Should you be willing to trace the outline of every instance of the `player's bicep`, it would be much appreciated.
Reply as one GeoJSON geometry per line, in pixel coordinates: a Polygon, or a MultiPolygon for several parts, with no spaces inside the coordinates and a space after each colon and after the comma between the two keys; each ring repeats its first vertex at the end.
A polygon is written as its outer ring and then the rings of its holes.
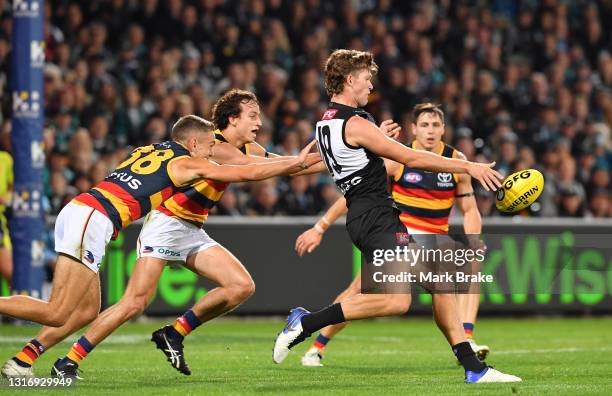
{"type": "Polygon", "coordinates": [[[359,117],[353,117],[347,123],[345,131],[348,143],[365,148],[377,155],[386,158],[402,163],[408,149],[401,144],[386,136],[380,129],[370,122],[359,117]]]}

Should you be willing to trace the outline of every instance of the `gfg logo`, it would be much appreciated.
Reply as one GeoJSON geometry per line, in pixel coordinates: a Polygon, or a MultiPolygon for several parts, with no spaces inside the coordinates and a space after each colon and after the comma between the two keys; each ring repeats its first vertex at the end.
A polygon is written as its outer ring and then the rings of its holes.
{"type": "Polygon", "coordinates": [[[34,91],[30,92],[24,90],[22,91],[13,91],[13,113],[14,117],[21,118],[35,118],[40,116],[41,108],[41,96],[38,91],[34,91]]]}
{"type": "Polygon", "coordinates": [[[527,179],[530,177],[530,173],[527,169],[519,174],[516,174],[510,179],[505,182],[504,187],[508,190],[510,190],[514,184],[516,182],[520,179],[527,179]]]}
{"type": "Polygon", "coordinates": [[[25,17],[34,18],[38,17],[41,10],[40,4],[40,0],[13,0],[13,17],[25,17]]]}
{"type": "Polygon", "coordinates": [[[45,42],[41,40],[32,40],[30,47],[30,56],[31,66],[35,68],[43,68],[45,61],[45,42]]]}

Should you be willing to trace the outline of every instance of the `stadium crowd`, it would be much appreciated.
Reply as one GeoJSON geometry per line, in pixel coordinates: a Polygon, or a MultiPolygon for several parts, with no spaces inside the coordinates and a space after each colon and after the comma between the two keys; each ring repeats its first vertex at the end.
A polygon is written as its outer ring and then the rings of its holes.
{"type": "MultiPolygon", "coordinates": [[[[214,101],[229,88],[249,89],[258,95],[264,121],[256,140],[268,150],[281,154],[295,154],[313,136],[313,125],[327,105],[320,67],[334,48],[351,48],[373,51],[380,69],[368,109],[381,121],[390,117],[402,124],[404,139],[409,140],[412,105],[429,99],[442,104],[446,114],[446,139],[472,160],[495,161],[503,174],[534,166],[545,174],[545,192],[526,216],[612,217],[610,170],[612,166],[612,37],[604,22],[612,20],[611,2],[546,0],[437,1],[361,0],[328,1],[316,0],[141,0],[93,0],[85,2],[58,0],[45,2],[46,64],[44,70],[45,104],[46,197],[48,213],[55,214],[74,196],[101,181],[135,146],[165,140],[175,119],[191,112],[209,118],[214,101]]],[[[233,185],[224,196],[216,212],[225,215],[314,215],[324,210],[339,194],[327,174],[233,185]]],[[[1,148],[9,151],[10,107],[8,91],[11,37],[10,1],[0,0],[0,89],[2,100],[1,148]]],[[[476,190],[479,207],[484,216],[500,215],[494,208],[494,194],[476,190]]]]}

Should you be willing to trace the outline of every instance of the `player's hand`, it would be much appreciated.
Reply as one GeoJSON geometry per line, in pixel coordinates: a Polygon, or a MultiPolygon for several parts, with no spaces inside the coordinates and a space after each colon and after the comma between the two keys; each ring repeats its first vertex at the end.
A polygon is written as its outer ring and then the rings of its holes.
{"type": "Polygon", "coordinates": [[[379,128],[389,137],[393,139],[397,140],[398,137],[401,130],[401,126],[397,123],[390,119],[386,120],[381,123],[379,128]]]}
{"type": "Polygon", "coordinates": [[[308,167],[306,163],[308,156],[309,153],[312,148],[316,143],[316,140],[313,140],[301,150],[297,158],[298,164],[303,169],[309,168],[308,167]]]}
{"type": "Polygon", "coordinates": [[[479,181],[484,187],[488,191],[494,191],[501,187],[501,181],[503,177],[500,173],[493,169],[495,162],[485,164],[470,162],[468,169],[468,174],[472,177],[479,181]]]}
{"type": "Polygon", "coordinates": [[[298,256],[302,257],[306,253],[310,253],[314,251],[320,244],[322,239],[322,235],[317,231],[313,228],[310,229],[301,234],[296,240],[295,249],[298,255],[298,256]]]}

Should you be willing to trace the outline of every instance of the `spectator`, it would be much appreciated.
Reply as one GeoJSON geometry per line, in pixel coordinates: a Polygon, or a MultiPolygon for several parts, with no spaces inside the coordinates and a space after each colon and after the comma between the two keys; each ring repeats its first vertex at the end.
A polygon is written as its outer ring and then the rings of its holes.
{"type": "Polygon", "coordinates": [[[309,176],[296,176],[289,179],[289,189],[281,198],[279,205],[282,212],[288,215],[312,215],[316,214],[314,202],[314,198],[309,190],[309,176]]]}
{"type": "Polygon", "coordinates": [[[252,197],[247,205],[247,214],[251,216],[262,215],[271,216],[279,213],[278,197],[278,193],[276,189],[276,183],[274,179],[268,179],[268,180],[261,182],[255,184],[253,188],[252,197]]]}

